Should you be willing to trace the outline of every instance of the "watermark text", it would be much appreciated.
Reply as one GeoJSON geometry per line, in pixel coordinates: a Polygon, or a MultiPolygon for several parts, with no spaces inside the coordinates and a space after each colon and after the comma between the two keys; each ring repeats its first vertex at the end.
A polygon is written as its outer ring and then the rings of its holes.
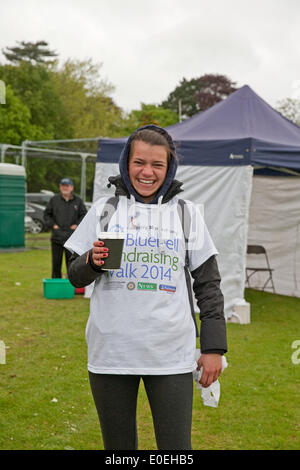
{"type": "Polygon", "coordinates": [[[296,340],[294,341],[293,342],[291,346],[293,350],[294,349],[296,350],[292,353],[291,358],[292,363],[296,365],[300,364],[300,340],[296,340]]]}

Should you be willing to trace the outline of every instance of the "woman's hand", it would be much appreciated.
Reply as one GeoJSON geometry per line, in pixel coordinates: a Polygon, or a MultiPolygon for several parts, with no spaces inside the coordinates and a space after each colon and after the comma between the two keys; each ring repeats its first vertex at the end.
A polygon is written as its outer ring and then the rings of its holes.
{"type": "Polygon", "coordinates": [[[203,367],[200,383],[204,388],[209,387],[213,382],[217,380],[222,371],[222,356],[219,354],[201,354],[201,355],[198,361],[198,365],[197,370],[200,370],[201,367],[203,367]]]}
{"type": "Polygon", "coordinates": [[[108,250],[108,248],[104,246],[104,242],[102,241],[96,241],[93,243],[92,256],[92,260],[94,264],[100,267],[104,264],[104,262],[103,258],[105,259],[108,255],[109,248],[108,250]]]}

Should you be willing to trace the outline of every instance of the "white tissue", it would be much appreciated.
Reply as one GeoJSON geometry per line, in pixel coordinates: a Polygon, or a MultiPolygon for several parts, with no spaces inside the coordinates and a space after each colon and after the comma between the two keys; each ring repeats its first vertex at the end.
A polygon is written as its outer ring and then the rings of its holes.
{"type": "Polygon", "coordinates": [[[6,347],[4,341],[0,340],[0,364],[6,364],[6,347]]]}
{"type": "MultiPolygon", "coordinates": [[[[208,387],[203,387],[199,382],[201,378],[202,374],[202,366],[199,370],[195,369],[193,372],[193,377],[196,382],[196,388],[200,390],[202,399],[205,406],[218,407],[220,396],[220,384],[218,380],[214,382],[208,387]]],[[[222,372],[228,365],[228,364],[225,356],[223,354],[222,359],[222,372]]],[[[197,348],[196,350],[195,358],[197,362],[201,355],[201,351],[197,348]]]]}

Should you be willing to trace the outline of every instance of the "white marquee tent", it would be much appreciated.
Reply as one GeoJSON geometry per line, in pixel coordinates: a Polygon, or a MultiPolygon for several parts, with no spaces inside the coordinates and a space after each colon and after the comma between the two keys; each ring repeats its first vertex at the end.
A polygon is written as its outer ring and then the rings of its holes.
{"type": "MultiPolygon", "coordinates": [[[[225,300],[225,312],[227,317],[231,317],[233,306],[244,303],[245,269],[250,260],[247,256],[247,244],[263,245],[267,251],[271,266],[274,270],[273,275],[276,293],[300,297],[300,128],[272,108],[246,85],[213,107],[167,129],[178,145],[181,161],[176,178],[183,182],[184,192],[182,196],[195,202],[203,204],[205,220],[219,252],[218,261],[222,277],[222,288],[225,300]]],[[[99,144],[94,183],[94,200],[105,195],[109,196],[113,195],[113,188],[107,188],[107,177],[119,173],[118,158],[127,138],[122,139],[100,139],[99,144]]],[[[253,276],[252,282],[257,286],[263,286],[266,273],[253,276]]]]}

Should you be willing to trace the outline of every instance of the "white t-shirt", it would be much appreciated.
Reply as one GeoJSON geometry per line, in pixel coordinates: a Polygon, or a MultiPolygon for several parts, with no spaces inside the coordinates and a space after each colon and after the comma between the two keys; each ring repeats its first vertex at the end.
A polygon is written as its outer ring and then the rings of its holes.
{"type": "MultiPolygon", "coordinates": [[[[177,197],[164,204],[155,205],[138,203],[125,197],[120,197],[119,203],[109,222],[108,231],[125,232],[121,269],[108,271],[96,279],[90,302],[90,314],[86,328],[86,338],[88,346],[88,370],[95,373],[118,374],[163,375],[191,372],[196,368],[195,355],[196,340],[194,322],[191,314],[184,269],[186,248],[180,219],[177,211],[178,201],[177,197]]],[[[190,213],[191,227],[189,249],[189,265],[191,272],[217,252],[209,234],[199,209],[190,201],[186,201],[190,213]]],[[[99,222],[107,198],[101,198],[94,204],[73,234],[64,246],[80,255],[91,249],[100,231],[99,222]]]]}

